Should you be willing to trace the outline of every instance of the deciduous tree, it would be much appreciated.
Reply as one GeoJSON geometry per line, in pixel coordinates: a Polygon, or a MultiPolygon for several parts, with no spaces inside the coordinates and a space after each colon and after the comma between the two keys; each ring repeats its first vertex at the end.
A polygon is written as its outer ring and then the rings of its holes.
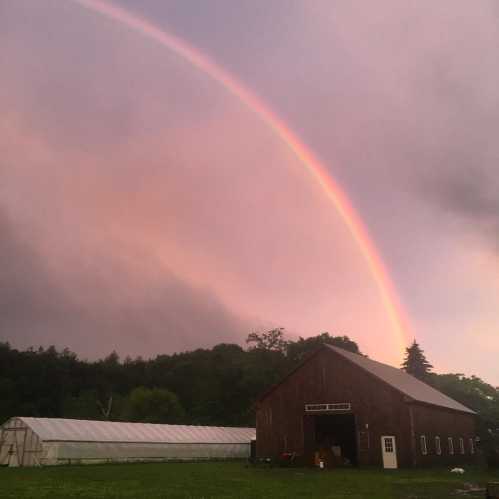
{"type": "Polygon", "coordinates": [[[142,386],[134,389],[130,394],[125,404],[125,419],[129,421],[155,423],[181,423],[185,413],[176,395],[167,389],[159,388],[154,388],[150,389],[142,386]]]}

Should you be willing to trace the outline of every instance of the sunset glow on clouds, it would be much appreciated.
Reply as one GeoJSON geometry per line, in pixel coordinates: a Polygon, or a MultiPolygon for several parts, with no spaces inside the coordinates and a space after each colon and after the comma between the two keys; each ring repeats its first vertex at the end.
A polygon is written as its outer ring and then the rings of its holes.
{"type": "MultiPolygon", "coordinates": [[[[56,343],[93,358],[115,349],[125,355],[150,355],[212,345],[221,341],[241,343],[253,328],[283,326],[290,334],[306,336],[324,331],[352,336],[370,356],[397,364],[402,353],[377,287],[355,240],[321,189],[283,142],[235,96],[184,60],[133,31],[76,6],[47,0],[39,3],[25,1],[2,4],[0,59],[10,67],[0,91],[0,176],[0,258],[5,271],[0,280],[1,337],[20,347],[56,343]]],[[[412,331],[439,370],[472,372],[498,384],[498,243],[499,212],[492,126],[499,120],[492,106],[499,96],[490,81],[499,78],[486,54],[479,64],[474,53],[498,39],[481,10],[465,21],[466,4],[457,5],[444,40],[431,20],[418,32],[426,8],[395,8],[390,2],[360,18],[353,2],[301,4],[288,9],[277,2],[265,13],[243,2],[238,10],[220,1],[203,17],[192,5],[144,1],[141,15],[203,49],[271,103],[343,184],[375,240],[407,310],[412,331]],[[473,62],[474,78],[468,78],[458,56],[473,62]],[[214,19],[225,14],[231,25],[221,30],[214,19]],[[267,18],[280,20],[274,34],[267,18]],[[237,25],[241,36],[231,43],[237,25]],[[406,30],[397,22],[397,15],[404,19],[406,30]]]]}

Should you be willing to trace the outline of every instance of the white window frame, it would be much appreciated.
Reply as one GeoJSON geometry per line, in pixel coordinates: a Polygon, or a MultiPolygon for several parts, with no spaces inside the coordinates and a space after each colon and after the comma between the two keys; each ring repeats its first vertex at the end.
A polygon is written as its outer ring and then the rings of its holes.
{"type": "Polygon", "coordinates": [[[460,437],[459,440],[460,449],[460,453],[463,455],[465,454],[465,450],[464,441],[463,437],[460,437]]]}
{"type": "Polygon", "coordinates": [[[475,454],[475,449],[474,440],[473,438],[469,438],[470,453],[471,455],[475,454]]]}
{"type": "Polygon", "coordinates": [[[448,445],[448,449],[449,455],[454,455],[454,446],[453,437],[448,437],[447,439],[448,445]]]}
{"type": "Polygon", "coordinates": [[[331,412],[340,412],[351,411],[351,403],[327,403],[325,404],[305,404],[305,412],[322,412],[326,411],[331,412]]]}
{"type": "Polygon", "coordinates": [[[384,449],[383,449],[385,453],[393,453],[395,452],[394,445],[394,439],[391,437],[384,437],[383,439],[383,443],[384,449]]]}
{"type": "Polygon", "coordinates": [[[426,436],[425,435],[421,435],[420,438],[420,446],[421,454],[423,455],[427,455],[428,453],[428,449],[427,445],[426,436]]]}
{"type": "Polygon", "coordinates": [[[436,455],[441,455],[442,453],[441,445],[441,441],[440,436],[435,436],[435,451],[436,455]]]}

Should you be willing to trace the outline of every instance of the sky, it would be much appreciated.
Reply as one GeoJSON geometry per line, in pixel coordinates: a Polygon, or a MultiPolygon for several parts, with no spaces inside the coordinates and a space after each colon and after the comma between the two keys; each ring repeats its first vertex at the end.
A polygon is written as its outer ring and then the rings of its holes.
{"type": "Polygon", "coordinates": [[[72,0],[0,0],[0,274],[0,338],[18,348],[53,344],[93,360],[115,350],[121,355],[148,357],[229,342],[243,344],[248,333],[283,326],[290,339],[324,332],[351,336],[370,357],[399,366],[402,359],[401,343],[417,339],[437,371],[475,374],[499,386],[499,115],[499,68],[496,55],[499,39],[499,9],[495,2],[381,0],[373,4],[354,0],[275,0],[271,2],[219,0],[115,0],[115,4],[196,48],[257,95],[313,152],[347,196],[368,231],[393,284],[406,328],[402,340],[395,330],[362,250],[322,188],[283,140],[248,105],[184,57],[127,26],[85,8],[72,0]]]}

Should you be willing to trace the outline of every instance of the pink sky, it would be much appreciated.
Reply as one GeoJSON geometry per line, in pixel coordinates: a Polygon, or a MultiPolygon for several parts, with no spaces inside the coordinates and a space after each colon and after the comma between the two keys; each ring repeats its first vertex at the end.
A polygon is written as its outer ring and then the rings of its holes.
{"type": "MultiPolygon", "coordinates": [[[[116,349],[119,353],[146,356],[232,341],[241,343],[253,328],[284,326],[290,335],[349,334],[371,357],[397,365],[402,357],[378,291],[362,255],[340,217],[299,162],[267,126],[224,89],[180,58],[130,30],[72,5],[47,0],[37,3],[22,0],[1,6],[0,59],[8,69],[0,89],[0,177],[0,257],[6,270],[0,278],[0,337],[16,346],[57,344],[90,359],[116,349]]],[[[438,371],[474,373],[498,385],[499,274],[496,140],[499,77],[492,51],[498,39],[492,8],[452,2],[452,8],[381,2],[374,11],[354,2],[273,3],[267,10],[254,2],[242,2],[237,8],[221,0],[198,11],[190,2],[143,2],[141,15],[202,49],[268,101],[324,161],[330,172],[343,184],[373,236],[408,313],[412,330],[438,371]]]]}

